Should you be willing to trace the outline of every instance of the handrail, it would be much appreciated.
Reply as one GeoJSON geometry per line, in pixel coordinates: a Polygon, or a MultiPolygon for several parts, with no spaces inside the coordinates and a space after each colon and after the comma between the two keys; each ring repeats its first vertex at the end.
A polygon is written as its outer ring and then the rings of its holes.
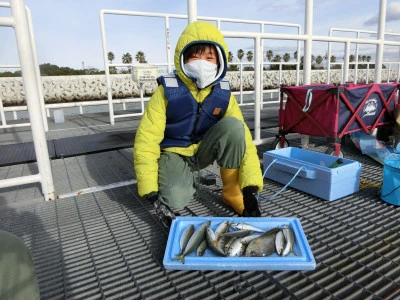
{"type": "Polygon", "coordinates": [[[18,49],[20,62],[23,75],[23,82],[26,93],[26,100],[30,116],[33,141],[39,172],[38,174],[0,180],[0,188],[22,185],[36,182],[40,182],[43,195],[46,200],[50,200],[55,199],[55,194],[52,174],[43,121],[42,110],[40,103],[41,99],[38,84],[37,75],[35,67],[35,61],[32,57],[35,52],[29,26],[29,18],[23,0],[11,0],[10,4],[12,17],[8,18],[0,18],[0,26],[6,26],[14,28],[18,49]]]}

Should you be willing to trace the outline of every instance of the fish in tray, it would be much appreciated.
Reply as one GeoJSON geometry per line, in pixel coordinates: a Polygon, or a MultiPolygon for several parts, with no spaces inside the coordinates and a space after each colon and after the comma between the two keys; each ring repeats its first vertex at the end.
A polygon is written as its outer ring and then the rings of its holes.
{"type": "Polygon", "coordinates": [[[295,244],[295,239],[293,230],[287,224],[280,227],[275,227],[268,230],[261,229],[249,224],[243,223],[231,223],[224,221],[217,225],[215,231],[211,228],[211,220],[203,223],[195,231],[193,223],[184,229],[180,238],[180,253],[172,260],[180,260],[184,265],[185,261],[185,257],[196,251],[196,256],[202,256],[207,249],[211,250],[215,255],[223,257],[237,256],[256,257],[263,257],[268,256],[275,252],[281,256],[286,256],[291,253],[296,255],[293,249],[295,244]]]}
{"type": "MultiPolygon", "coordinates": [[[[205,232],[208,226],[210,225],[211,221],[207,221],[202,224],[197,230],[195,230],[188,240],[186,247],[180,250],[182,251],[172,260],[180,260],[183,264],[185,260],[185,256],[186,256],[195,251],[198,247],[203,241],[205,237],[205,232]]],[[[181,237],[181,241],[187,239],[189,234],[190,234],[190,230],[186,231],[186,230],[182,233],[186,236],[182,235],[181,237]]],[[[185,243],[181,242],[181,246],[185,243]]]]}

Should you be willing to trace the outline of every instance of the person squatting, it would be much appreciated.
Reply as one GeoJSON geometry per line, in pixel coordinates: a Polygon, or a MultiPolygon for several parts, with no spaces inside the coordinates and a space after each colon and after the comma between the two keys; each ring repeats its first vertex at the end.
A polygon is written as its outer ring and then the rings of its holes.
{"type": "Polygon", "coordinates": [[[258,194],[263,189],[263,180],[256,148],[237,102],[230,90],[229,83],[223,78],[226,74],[228,49],[221,32],[212,23],[196,21],[186,26],[177,43],[174,58],[175,72],[157,78],[159,85],[149,101],[136,133],[134,145],[134,163],[139,195],[152,202],[160,219],[168,227],[175,217],[174,209],[184,208],[193,198],[195,192],[193,172],[203,169],[217,161],[223,185],[222,199],[225,204],[232,207],[239,215],[247,217],[261,217],[258,194]]]}

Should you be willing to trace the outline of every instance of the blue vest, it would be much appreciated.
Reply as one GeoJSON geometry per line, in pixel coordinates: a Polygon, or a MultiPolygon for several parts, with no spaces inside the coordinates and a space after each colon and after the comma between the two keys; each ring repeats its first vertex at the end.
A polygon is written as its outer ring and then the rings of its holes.
{"type": "Polygon", "coordinates": [[[226,111],[229,103],[231,93],[228,81],[221,81],[213,87],[211,92],[202,103],[198,103],[184,83],[175,74],[168,74],[157,78],[158,82],[164,86],[164,94],[168,102],[166,110],[166,128],[164,134],[164,138],[160,145],[162,149],[169,147],[185,147],[199,142],[207,131],[222,118],[226,111]]]}

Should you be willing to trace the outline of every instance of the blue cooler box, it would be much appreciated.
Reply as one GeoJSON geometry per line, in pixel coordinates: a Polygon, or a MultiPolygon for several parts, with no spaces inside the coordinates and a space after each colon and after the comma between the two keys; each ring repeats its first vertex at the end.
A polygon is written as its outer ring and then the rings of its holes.
{"type": "Polygon", "coordinates": [[[268,168],[265,177],[285,185],[291,180],[302,166],[303,168],[294,179],[289,186],[307,193],[329,201],[333,201],[356,192],[359,190],[359,182],[361,170],[361,163],[348,159],[343,158],[343,163],[339,166],[333,169],[328,167],[336,161],[338,157],[293,147],[288,147],[276,150],[268,151],[263,154],[264,172],[268,168]]]}

